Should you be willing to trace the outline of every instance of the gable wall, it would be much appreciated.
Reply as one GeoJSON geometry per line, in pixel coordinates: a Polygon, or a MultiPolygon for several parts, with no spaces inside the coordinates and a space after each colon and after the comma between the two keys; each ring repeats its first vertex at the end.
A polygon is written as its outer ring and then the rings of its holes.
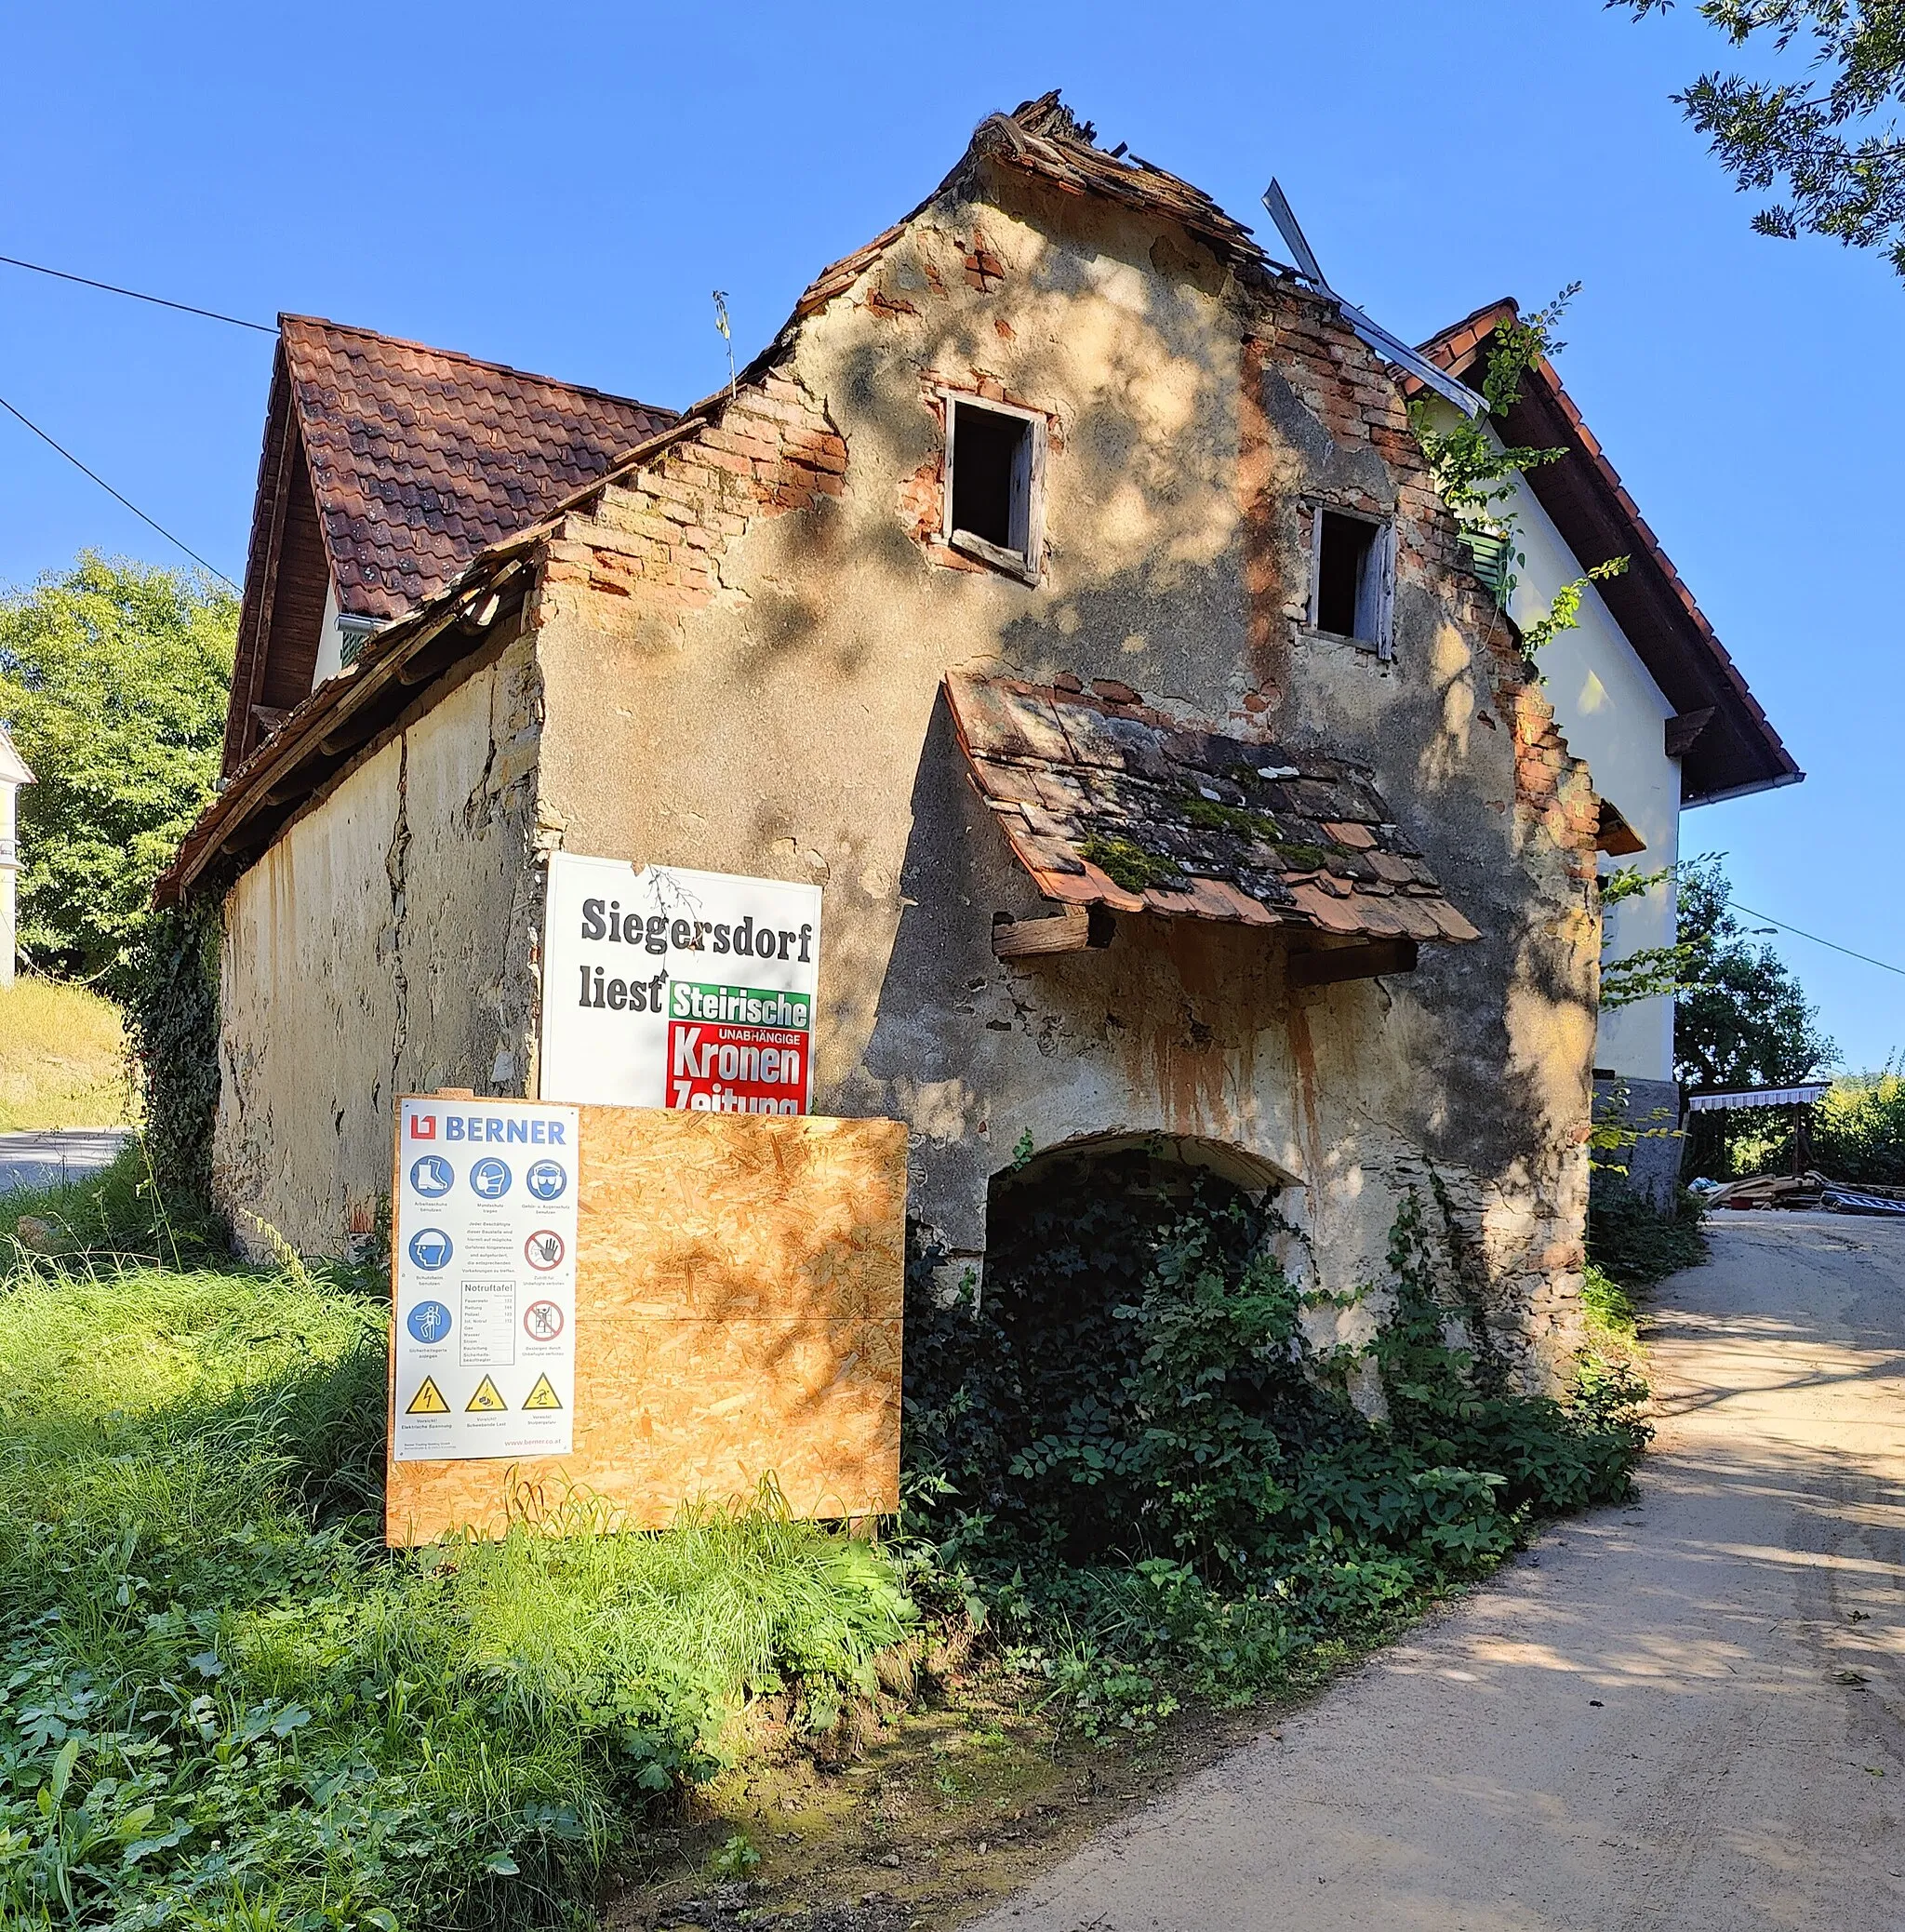
{"type": "Polygon", "coordinates": [[[264,1252],[263,1220],[304,1253],[336,1255],[373,1230],[389,1191],[393,1097],[448,1085],[522,1094],[534,1021],[532,951],[540,905],[535,868],[535,760],[540,700],[532,644],[520,636],[351,767],[333,788],[287,826],[226,895],[221,967],[221,1084],[213,1154],[214,1185],[246,1246],[264,1252]]]}
{"type": "Polygon", "coordinates": [[[816,1107],[844,1113],[894,1113],[913,1125],[913,1212],[960,1255],[983,1251],[986,1181],[1025,1133],[1038,1148],[1103,1131],[1166,1132],[1237,1145],[1295,1178],[1326,1286],[1375,1278],[1401,1191],[1442,1173],[1498,1296],[1504,1339],[1537,1353],[1565,1345],[1579,1264],[1596,928],[1586,900],[1593,802],[1543,702],[1485,640],[1487,609],[1454,566],[1454,540],[1380,367],[1320,304],[1289,286],[1246,288],[1170,227],[996,177],[969,176],[925,209],[849,289],[803,323],[779,365],[702,433],[551,543],[534,623],[548,703],[540,774],[544,822],[571,850],[820,882],[826,896],[816,1107]],[[1469,948],[1429,948],[1413,977],[1287,993],[1277,945],[1238,929],[1126,919],[1109,951],[1006,966],[991,955],[992,913],[1043,912],[965,778],[938,693],[952,668],[1122,678],[1165,706],[1366,760],[1402,824],[1485,938],[1469,948]],[[1047,415],[1046,573],[1032,589],[939,547],[941,385],[990,393],[1047,415]],[[1309,491],[1403,516],[1395,662],[1305,635],[1309,491]]]}

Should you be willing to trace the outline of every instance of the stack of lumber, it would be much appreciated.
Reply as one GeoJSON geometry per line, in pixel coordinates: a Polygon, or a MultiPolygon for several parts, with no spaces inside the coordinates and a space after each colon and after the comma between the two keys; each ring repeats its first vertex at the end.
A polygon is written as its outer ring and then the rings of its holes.
{"type": "Polygon", "coordinates": [[[1838,1212],[1905,1216],[1905,1188],[1836,1182],[1815,1169],[1799,1176],[1759,1176],[1731,1183],[1706,1196],[1707,1208],[1734,1208],[1825,1209],[1838,1212]]]}

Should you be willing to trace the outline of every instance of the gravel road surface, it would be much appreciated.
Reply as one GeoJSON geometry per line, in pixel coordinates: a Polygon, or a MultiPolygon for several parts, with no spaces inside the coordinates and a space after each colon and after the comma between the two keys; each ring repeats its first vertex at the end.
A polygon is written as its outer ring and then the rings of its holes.
{"type": "Polygon", "coordinates": [[[1664,1284],[1649,1330],[1660,1434],[1633,1506],[1565,1524],[1450,1615],[1378,1658],[1298,1716],[1097,1839],[1049,1876],[979,1922],[984,1932],[1608,1932],[1612,1930],[1900,1932],[1905,1915],[1905,1225],[1832,1215],[1717,1216],[1711,1262],[1664,1284]]]}

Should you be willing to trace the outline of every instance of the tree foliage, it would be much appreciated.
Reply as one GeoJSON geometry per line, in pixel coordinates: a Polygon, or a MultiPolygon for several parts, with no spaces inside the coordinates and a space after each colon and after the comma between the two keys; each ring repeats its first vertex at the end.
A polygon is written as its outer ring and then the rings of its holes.
{"type": "MultiPolygon", "coordinates": [[[[1738,49],[1756,37],[1792,70],[1785,78],[1709,72],[1673,98],[1742,191],[1777,195],[1754,215],[1752,225],[1762,234],[1790,239],[1805,233],[1834,236],[1848,246],[1883,248],[1899,274],[1905,276],[1905,146],[1886,112],[1905,95],[1905,0],[1703,0],[1699,12],[1738,49]]],[[[1636,19],[1670,8],[1674,0],[1606,0],[1609,6],[1626,6],[1636,19]]]]}
{"type": "Polygon", "coordinates": [[[1674,1048],[1676,1075],[1684,1085],[1698,1087],[1789,1085],[1815,1077],[1837,1058],[1837,1046],[1817,1027],[1818,1008],[1808,1002],[1796,978],[1769,947],[1753,947],[1729,903],[1731,889],[1718,855],[1684,864],[1678,874],[1678,936],[1687,961],[1675,1006],[1674,1048]]]}
{"type": "Polygon", "coordinates": [[[37,781],[20,793],[20,948],[34,968],[93,979],[122,1000],[132,991],[153,884],[210,794],[218,773],[237,619],[237,599],[206,578],[87,553],[70,569],[0,600],[0,713],[37,781]]]}

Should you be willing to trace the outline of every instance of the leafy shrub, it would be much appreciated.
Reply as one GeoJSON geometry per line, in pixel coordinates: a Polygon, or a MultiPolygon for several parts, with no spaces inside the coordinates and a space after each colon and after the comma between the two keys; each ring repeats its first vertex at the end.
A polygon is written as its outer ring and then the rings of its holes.
{"type": "Polygon", "coordinates": [[[169,1193],[206,1212],[210,1199],[211,1145],[220,1087],[218,952],[222,929],[218,901],[213,899],[151,913],[140,933],[135,954],[136,974],[127,994],[127,1014],[144,1099],[144,1132],[153,1173],[169,1193]]]}
{"type": "Polygon", "coordinates": [[[1590,1260],[1620,1287],[1631,1289],[1647,1286],[1682,1269],[1698,1265],[1708,1256],[1709,1245],[1701,1225],[1703,1207],[1698,1197],[1684,1190],[1677,1193],[1673,1215],[1663,1215],[1649,1198],[1618,1186],[1602,1187],[1598,1184],[1588,1211],[1586,1246],[1590,1260]]]}
{"type": "Polygon", "coordinates": [[[1394,1304],[1369,1352],[1387,1398],[1387,1421],[1365,1419],[1346,1393],[1357,1356],[1312,1342],[1306,1300],[1275,1259],[1276,1218],[1219,1181],[1128,1155],[1066,1174],[1041,1170],[994,1202],[992,1257],[979,1306],[969,1287],[950,1306],[934,1292],[931,1254],[917,1258],[909,1294],[905,1435],[910,1531],[1016,1635],[1036,1650],[1076,1716],[1088,1725],[1151,1720],[1183,1689],[1228,1700],[1282,1682],[1331,1642],[1373,1638],[1439,1587],[1483,1573],[1514,1547],[1539,1514],[1620,1498],[1645,1439],[1637,1382],[1610,1370],[1569,1406],[1510,1392],[1480,1323],[1439,1294],[1419,1206],[1405,1206],[1392,1246],[1394,1304]]]}
{"type": "Polygon", "coordinates": [[[0,1291],[0,1924],[32,1925],[486,1926],[593,1922],[586,1907],[641,1809],[673,1783],[707,1776],[732,1750],[733,1718],[749,1698],[775,1690],[811,1728],[833,1724],[846,1697],[873,1694],[875,1652],[907,1632],[914,1615],[890,1565],[864,1542],[789,1520],[783,1506],[692,1517],[661,1535],[612,1535],[579,1499],[558,1537],[528,1534],[393,1557],[365,1511],[380,1500],[387,1303],[312,1277],[131,1272],[49,1274],[21,1261],[0,1291]]]}

